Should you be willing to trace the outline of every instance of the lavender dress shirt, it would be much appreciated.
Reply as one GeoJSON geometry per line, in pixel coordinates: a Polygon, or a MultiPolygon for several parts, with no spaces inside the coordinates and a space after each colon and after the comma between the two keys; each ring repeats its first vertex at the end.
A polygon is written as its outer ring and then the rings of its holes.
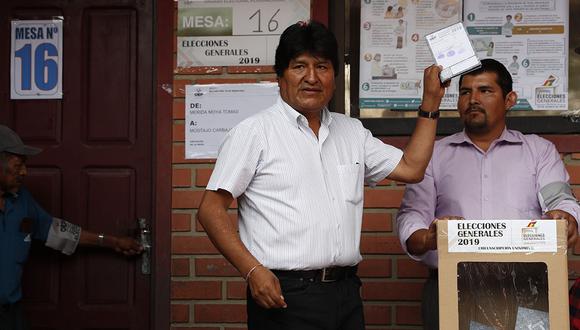
{"type": "MultiPolygon", "coordinates": [[[[493,142],[486,153],[474,144],[464,132],[454,134],[436,142],[433,156],[427,168],[424,180],[417,184],[408,185],[397,217],[397,228],[402,247],[411,258],[422,262],[432,268],[438,268],[437,251],[431,251],[419,256],[409,254],[406,247],[406,241],[416,230],[428,228],[435,218],[446,216],[459,216],[469,219],[523,219],[540,218],[546,210],[542,210],[538,196],[540,189],[548,184],[555,182],[568,182],[569,176],[558,152],[552,143],[536,135],[524,135],[517,131],[505,129],[501,136],[493,142]]],[[[580,206],[575,201],[563,201],[551,208],[566,211],[579,220],[580,206]]]]}

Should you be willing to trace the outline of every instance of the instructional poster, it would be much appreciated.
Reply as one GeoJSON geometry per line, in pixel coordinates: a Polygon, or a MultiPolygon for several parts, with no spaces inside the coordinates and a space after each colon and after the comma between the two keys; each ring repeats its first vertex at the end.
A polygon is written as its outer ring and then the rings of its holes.
{"type": "Polygon", "coordinates": [[[310,0],[255,0],[251,1],[243,0],[179,0],[178,5],[177,40],[177,69],[198,66],[226,66],[273,65],[275,52],[281,33],[289,26],[299,21],[304,21],[310,19],[310,0]]]}
{"type": "Polygon", "coordinates": [[[217,158],[219,147],[228,131],[243,120],[252,115],[266,109],[276,103],[278,96],[278,83],[259,83],[255,84],[230,84],[208,85],[186,85],[185,115],[185,129],[186,159],[203,158],[217,158]]]}
{"type": "MultiPolygon", "coordinates": [[[[383,108],[397,110],[416,110],[421,102],[422,88],[423,69],[435,63],[424,36],[432,32],[461,21],[462,13],[462,4],[460,0],[361,0],[360,53],[360,69],[359,90],[360,108],[383,108]]],[[[455,109],[457,101],[457,79],[453,79],[442,103],[441,109],[455,109]]]]}
{"type": "Polygon", "coordinates": [[[464,0],[464,10],[465,24],[475,49],[480,59],[493,58],[503,63],[509,70],[514,81],[514,89],[518,95],[518,102],[514,109],[525,110],[563,110],[568,109],[568,20],[569,4],[568,0],[464,0]]]}

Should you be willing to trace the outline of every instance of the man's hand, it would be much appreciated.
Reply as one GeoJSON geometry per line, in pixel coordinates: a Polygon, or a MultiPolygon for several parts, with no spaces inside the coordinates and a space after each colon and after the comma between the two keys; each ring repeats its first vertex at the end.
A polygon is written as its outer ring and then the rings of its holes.
{"type": "Polygon", "coordinates": [[[459,216],[442,216],[444,217],[439,217],[434,220],[431,224],[425,236],[425,240],[424,244],[425,248],[425,252],[429,251],[430,250],[436,250],[437,248],[437,231],[436,227],[438,220],[464,220],[464,218],[459,216]]]}
{"type": "Polygon", "coordinates": [[[426,252],[430,250],[436,250],[437,248],[437,219],[436,219],[430,224],[429,228],[424,235],[424,243],[423,241],[424,251],[426,252]]]}
{"type": "Polygon", "coordinates": [[[129,237],[116,237],[114,244],[114,250],[117,252],[122,253],[127,256],[137,255],[143,251],[143,247],[138,241],[133,238],[129,237]]]}
{"type": "Polygon", "coordinates": [[[436,65],[431,65],[424,70],[424,75],[423,79],[424,85],[422,104],[422,109],[426,111],[432,111],[437,110],[442,99],[445,93],[445,89],[450,86],[450,80],[442,84],[440,81],[439,75],[443,67],[436,65]]]}
{"type": "Polygon", "coordinates": [[[545,216],[550,219],[563,219],[567,221],[567,238],[568,248],[573,248],[578,238],[578,225],[576,219],[572,215],[565,211],[561,210],[552,210],[545,213],[545,216]]]}
{"type": "Polygon", "coordinates": [[[253,299],[262,307],[267,309],[274,308],[286,308],[287,306],[282,295],[280,284],[278,279],[267,267],[260,266],[252,272],[248,280],[248,282],[253,299]]]}

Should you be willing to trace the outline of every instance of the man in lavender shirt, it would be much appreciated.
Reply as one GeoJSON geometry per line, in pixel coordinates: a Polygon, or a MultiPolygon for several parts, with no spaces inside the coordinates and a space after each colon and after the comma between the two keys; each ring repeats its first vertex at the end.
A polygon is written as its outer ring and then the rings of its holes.
{"type": "Polygon", "coordinates": [[[408,185],[397,217],[397,228],[402,246],[410,257],[423,263],[430,268],[430,275],[423,290],[422,316],[425,329],[438,329],[438,309],[436,219],[523,219],[542,218],[565,219],[568,223],[568,244],[572,247],[578,236],[578,220],[580,216],[580,207],[568,183],[569,176],[557,150],[552,143],[536,135],[525,135],[517,131],[507,129],[505,121],[507,111],[516,103],[517,95],[512,89],[512,78],[504,65],[493,59],[483,59],[481,69],[467,73],[460,78],[458,108],[460,119],[464,125],[463,131],[437,141],[423,181],[417,184],[408,185]]]}

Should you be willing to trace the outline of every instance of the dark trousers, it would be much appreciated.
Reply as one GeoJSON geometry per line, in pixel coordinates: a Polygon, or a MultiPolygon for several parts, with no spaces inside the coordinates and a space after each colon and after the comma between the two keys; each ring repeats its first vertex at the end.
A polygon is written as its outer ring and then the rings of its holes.
{"type": "Polygon", "coordinates": [[[23,309],[20,303],[16,303],[14,304],[4,305],[0,305],[0,330],[29,330],[29,325],[25,318],[23,309]]]}
{"type": "Polygon", "coordinates": [[[431,275],[425,283],[423,289],[421,310],[423,325],[423,330],[439,330],[439,314],[438,291],[438,280],[436,275],[431,275]]]}
{"type": "Polygon", "coordinates": [[[334,282],[326,283],[311,279],[279,277],[283,295],[287,304],[287,308],[281,309],[265,309],[261,307],[254,301],[248,288],[247,295],[248,330],[364,330],[364,321],[362,300],[360,294],[361,280],[355,275],[348,278],[334,282]]]}

